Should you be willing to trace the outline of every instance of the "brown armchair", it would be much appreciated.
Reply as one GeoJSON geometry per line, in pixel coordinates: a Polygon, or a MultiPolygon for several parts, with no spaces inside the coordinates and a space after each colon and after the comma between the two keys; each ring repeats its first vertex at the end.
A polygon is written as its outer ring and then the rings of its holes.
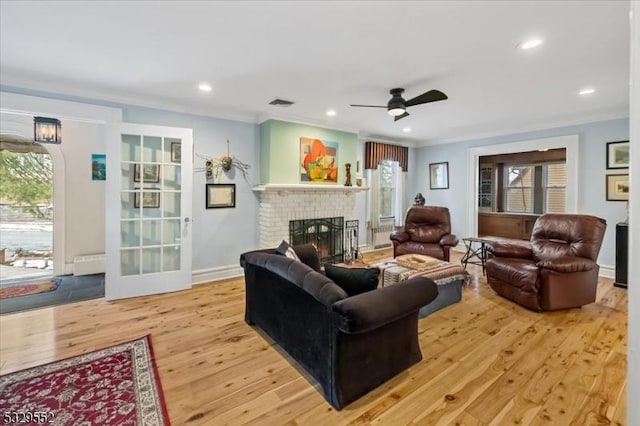
{"type": "Polygon", "coordinates": [[[535,311],[566,309],[580,306],[595,302],[599,267],[596,262],[606,229],[606,221],[593,216],[570,214],[545,214],[537,219],[533,229],[530,241],[518,240],[500,240],[489,244],[487,248],[491,256],[486,262],[487,279],[492,289],[502,296],[535,311]]]}
{"type": "Polygon", "coordinates": [[[449,261],[449,254],[450,248],[458,244],[458,240],[456,236],[451,234],[450,215],[448,208],[444,207],[430,206],[416,206],[410,208],[407,213],[403,230],[393,232],[390,236],[393,246],[394,257],[405,254],[422,254],[434,257],[442,260],[449,261]]]}

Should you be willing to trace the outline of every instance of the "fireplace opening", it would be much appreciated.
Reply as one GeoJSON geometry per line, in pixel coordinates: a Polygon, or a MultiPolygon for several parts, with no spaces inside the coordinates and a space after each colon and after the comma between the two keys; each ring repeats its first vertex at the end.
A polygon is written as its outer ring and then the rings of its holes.
{"type": "Polygon", "coordinates": [[[344,247],[343,243],[344,223],[343,217],[294,220],[289,222],[289,237],[291,245],[308,244],[306,243],[314,244],[318,252],[321,264],[331,264],[343,262],[344,258],[344,247]]]}

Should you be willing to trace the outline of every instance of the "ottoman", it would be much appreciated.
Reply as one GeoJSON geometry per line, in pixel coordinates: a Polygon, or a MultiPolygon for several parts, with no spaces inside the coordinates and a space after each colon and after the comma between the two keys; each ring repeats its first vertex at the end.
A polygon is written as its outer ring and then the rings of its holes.
{"type": "Polygon", "coordinates": [[[438,286],[439,293],[436,299],[432,302],[420,309],[419,316],[423,318],[436,311],[457,302],[461,300],[462,292],[462,288],[470,279],[469,274],[464,270],[460,264],[443,261],[439,261],[433,265],[423,270],[417,270],[398,265],[394,260],[389,260],[373,265],[380,268],[382,272],[382,286],[394,285],[413,277],[418,276],[423,276],[432,279],[438,286]]]}

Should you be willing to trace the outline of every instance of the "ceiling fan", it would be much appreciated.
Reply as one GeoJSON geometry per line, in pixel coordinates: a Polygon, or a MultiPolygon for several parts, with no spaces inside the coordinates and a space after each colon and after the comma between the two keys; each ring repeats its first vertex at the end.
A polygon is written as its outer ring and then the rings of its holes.
{"type": "Polygon", "coordinates": [[[352,107],[362,107],[387,108],[388,113],[394,117],[394,122],[410,115],[406,110],[409,107],[422,104],[444,100],[448,99],[447,95],[438,90],[431,90],[413,98],[407,101],[401,96],[405,89],[401,88],[395,88],[390,90],[391,98],[386,106],[370,105],[361,105],[351,104],[352,107]]]}

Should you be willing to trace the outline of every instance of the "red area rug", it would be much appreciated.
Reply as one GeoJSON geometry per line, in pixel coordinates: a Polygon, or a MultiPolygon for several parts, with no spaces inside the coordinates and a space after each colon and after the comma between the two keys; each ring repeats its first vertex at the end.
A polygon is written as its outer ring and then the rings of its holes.
{"type": "Polygon", "coordinates": [[[0,287],[0,299],[6,299],[15,297],[54,291],[58,288],[58,283],[51,281],[43,281],[45,282],[40,282],[6,286],[0,287]]]}
{"type": "Polygon", "coordinates": [[[145,337],[104,349],[44,365],[0,376],[0,412],[11,417],[11,422],[33,424],[47,422],[38,421],[44,418],[57,425],[100,425],[131,426],[135,425],[158,426],[170,425],[153,353],[150,336],[145,337]]]}

